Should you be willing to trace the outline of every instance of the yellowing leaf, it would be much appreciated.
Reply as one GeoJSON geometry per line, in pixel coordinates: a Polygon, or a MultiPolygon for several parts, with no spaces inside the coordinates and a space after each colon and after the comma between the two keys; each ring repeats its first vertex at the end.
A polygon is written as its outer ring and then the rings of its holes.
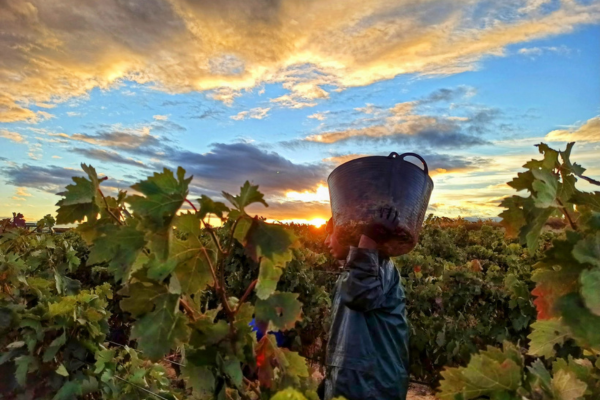
{"type": "Polygon", "coordinates": [[[534,356],[545,357],[549,358],[555,356],[555,351],[554,346],[564,344],[565,340],[569,338],[569,328],[562,324],[561,319],[551,319],[547,320],[537,321],[531,325],[532,332],[528,337],[530,341],[528,354],[534,356]]]}
{"type": "Polygon", "coordinates": [[[582,398],[586,391],[587,385],[583,382],[577,379],[574,373],[560,369],[554,376],[551,382],[552,389],[556,399],[561,400],[577,400],[582,398]]]}

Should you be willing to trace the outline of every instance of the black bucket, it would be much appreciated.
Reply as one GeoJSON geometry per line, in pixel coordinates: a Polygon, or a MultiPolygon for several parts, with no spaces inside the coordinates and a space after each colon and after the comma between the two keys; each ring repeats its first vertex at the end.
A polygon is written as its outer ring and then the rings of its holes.
{"type": "Polygon", "coordinates": [[[427,164],[422,157],[414,153],[397,154],[393,152],[388,156],[372,156],[355,159],[339,166],[329,175],[328,182],[333,219],[338,233],[338,241],[343,244],[357,246],[362,230],[362,225],[371,223],[374,216],[379,214],[384,210],[398,211],[397,225],[390,239],[379,245],[379,249],[391,257],[409,253],[417,243],[433,187],[433,180],[429,177],[427,164]],[[409,156],[416,157],[422,162],[423,168],[403,159],[409,156]]]}

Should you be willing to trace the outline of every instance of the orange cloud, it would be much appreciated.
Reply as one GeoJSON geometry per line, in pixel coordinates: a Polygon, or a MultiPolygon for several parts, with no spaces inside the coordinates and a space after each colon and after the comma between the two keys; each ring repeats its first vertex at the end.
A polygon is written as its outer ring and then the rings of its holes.
{"type": "Polygon", "coordinates": [[[19,143],[23,143],[25,142],[25,138],[20,134],[19,133],[5,130],[0,130],[0,137],[19,143]]]}
{"type": "Polygon", "coordinates": [[[231,104],[242,92],[269,83],[281,84],[289,93],[272,100],[275,105],[295,108],[312,106],[329,96],[328,90],[367,85],[402,74],[445,75],[476,69],[478,60],[487,55],[502,56],[506,46],[571,31],[579,25],[597,22],[600,18],[600,3],[584,4],[564,0],[555,11],[543,11],[541,0],[528,1],[527,5],[497,2],[478,8],[480,0],[434,0],[425,2],[373,0],[368,2],[357,0],[289,1],[270,3],[257,0],[235,0],[224,2],[199,2],[188,0],[137,0],[122,2],[64,0],[60,3],[42,0],[20,1],[4,1],[0,11],[2,70],[0,78],[0,122],[25,121],[35,122],[52,116],[42,111],[31,111],[29,104],[44,104],[49,106],[72,97],[85,95],[93,88],[111,88],[126,79],[172,93],[195,91],[209,91],[212,98],[231,104]],[[487,20],[485,26],[477,23],[471,14],[475,7],[485,12],[476,21],[487,20]],[[431,9],[443,10],[432,16],[431,9]]]}
{"type": "Polygon", "coordinates": [[[600,142],[600,116],[597,116],[590,119],[576,129],[556,130],[549,132],[546,136],[544,140],[562,142],[569,142],[573,141],[580,142],[600,142]]]}

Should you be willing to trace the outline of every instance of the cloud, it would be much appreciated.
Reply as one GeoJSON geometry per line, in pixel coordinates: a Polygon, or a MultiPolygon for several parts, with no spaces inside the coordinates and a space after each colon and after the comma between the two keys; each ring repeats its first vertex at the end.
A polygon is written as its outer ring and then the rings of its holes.
{"type": "Polygon", "coordinates": [[[18,187],[16,191],[16,196],[26,197],[30,197],[32,196],[31,194],[27,192],[27,188],[23,187],[18,187]]]}
{"type": "Polygon", "coordinates": [[[569,142],[573,141],[580,142],[600,142],[600,116],[597,116],[590,119],[576,129],[571,129],[553,130],[546,135],[545,140],[560,142],[569,142]]]}
{"type": "MultiPolygon", "coordinates": [[[[480,157],[468,157],[445,154],[433,153],[421,153],[420,155],[426,160],[430,175],[434,176],[442,174],[472,172],[487,166],[489,161],[480,157]]],[[[324,159],[323,162],[330,163],[335,166],[337,166],[349,161],[359,158],[370,156],[366,154],[348,154],[344,155],[336,155],[332,157],[324,159]]],[[[422,165],[419,160],[413,157],[406,157],[405,160],[414,163],[418,165],[422,165]]],[[[387,156],[387,154],[370,154],[372,155],[387,156]]]]}
{"type": "Polygon", "coordinates": [[[317,120],[322,121],[326,119],[328,113],[327,111],[325,112],[315,113],[311,115],[308,116],[308,118],[317,120]]]}
{"type": "Polygon", "coordinates": [[[552,53],[562,55],[568,55],[571,53],[571,49],[563,45],[561,46],[552,46],[540,47],[522,48],[517,51],[517,53],[524,56],[528,56],[533,59],[542,55],[543,54],[552,53]]]}
{"type": "Polygon", "coordinates": [[[166,115],[154,115],[153,117],[155,120],[164,121],[168,120],[168,116],[166,115]]]}
{"type": "Polygon", "coordinates": [[[62,190],[68,185],[72,183],[71,177],[76,176],[82,176],[85,174],[80,170],[71,169],[55,166],[43,167],[24,164],[20,166],[12,166],[4,168],[2,173],[6,178],[6,183],[12,185],[19,187],[25,187],[37,189],[52,193],[56,193],[62,190]]]}
{"type": "Polygon", "coordinates": [[[260,108],[262,107],[258,107],[252,109],[248,111],[242,111],[235,115],[230,117],[231,119],[238,120],[243,120],[248,118],[257,119],[262,119],[266,117],[271,109],[270,107],[260,108]]]}
{"type": "Polygon", "coordinates": [[[195,176],[194,184],[201,190],[209,188],[222,188],[226,190],[236,191],[247,180],[258,185],[269,195],[282,194],[289,190],[302,191],[312,189],[325,180],[329,171],[329,166],[322,164],[296,164],[274,152],[265,151],[249,143],[237,143],[227,144],[217,143],[210,146],[212,151],[202,154],[196,153],[185,150],[178,150],[172,149],[167,152],[164,159],[174,166],[179,165],[185,166],[189,173],[195,176]]]}
{"type": "Polygon", "coordinates": [[[65,113],[68,115],[66,116],[72,117],[76,116],[80,116],[82,114],[79,112],[75,112],[69,111],[65,113]]]}
{"type": "Polygon", "coordinates": [[[182,0],[92,0],[85,2],[32,0],[3,2],[0,11],[0,24],[4,33],[0,39],[0,88],[0,122],[25,121],[33,122],[51,115],[31,108],[36,104],[52,104],[85,95],[95,88],[111,88],[126,80],[171,93],[206,91],[209,97],[230,105],[242,93],[267,84],[280,84],[289,92],[271,101],[286,108],[311,106],[328,97],[330,91],[367,85],[403,74],[446,75],[477,69],[479,60],[488,55],[502,56],[507,46],[568,32],[583,24],[597,23],[600,18],[600,3],[569,1],[547,8],[541,0],[506,2],[438,0],[424,2],[375,0],[367,2],[356,0],[290,1],[236,0],[217,2],[182,0]]]}
{"type": "Polygon", "coordinates": [[[26,142],[26,139],[20,134],[19,133],[5,130],[0,130],[0,137],[10,140],[17,143],[22,143],[26,142]]]}
{"type": "MultiPolygon", "coordinates": [[[[486,140],[470,134],[482,134],[488,131],[491,125],[502,113],[496,109],[472,105],[463,106],[468,110],[469,116],[427,115],[431,106],[443,102],[449,102],[459,99],[469,98],[476,93],[476,89],[465,86],[460,86],[456,88],[445,88],[439,89],[424,97],[414,100],[398,103],[391,107],[386,108],[371,104],[353,110],[358,113],[358,117],[353,115],[336,126],[319,126],[324,131],[307,136],[304,140],[307,142],[329,144],[351,140],[361,143],[371,143],[380,142],[400,144],[452,147],[459,148],[477,145],[488,144],[486,140]]],[[[455,109],[460,107],[454,103],[450,103],[449,109],[455,109]]],[[[286,143],[293,147],[294,143],[286,143]]]]}
{"type": "Polygon", "coordinates": [[[86,157],[91,158],[102,161],[111,162],[128,165],[134,166],[142,168],[148,168],[143,162],[129,158],[123,156],[116,152],[99,149],[92,149],[76,148],[71,150],[86,157]]]}
{"type": "Polygon", "coordinates": [[[140,129],[127,129],[104,131],[99,131],[95,134],[86,134],[78,133],[70,135],[62,133],[48,133],[48,135],[62,138],[74,141],[84,142],[89,144],[127,151],[134,153],[147,154],[152,154],[161,148],[165,139],[152,135],[149,127],[144,127],[140,129]]]}

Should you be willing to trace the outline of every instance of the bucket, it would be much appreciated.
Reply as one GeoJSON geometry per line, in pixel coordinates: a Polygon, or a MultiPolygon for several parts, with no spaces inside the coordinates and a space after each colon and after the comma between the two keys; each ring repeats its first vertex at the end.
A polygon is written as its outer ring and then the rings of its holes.
{"type": "Polygon", "coordinates": [[[328,178],[328,182],[333,220],[336,226],[337,238],[340,244],[357,247],[364,224],[372,223],[374,215],[380,215],[382,210],[398,212],[395,227],[389,240],[379,244],[378,249],[389,256],[396,256],[408,253],[416,246],[433,188],[433,180],[429,177],[427,163],[422,157],[414,153],[397,154],[393,152],[388,156],[374,156],[359,158],[345,163],[334,169],[328,178]],[[404,159],[410,156],[418,159],[424,164],[422,168],[404,159]]]}

